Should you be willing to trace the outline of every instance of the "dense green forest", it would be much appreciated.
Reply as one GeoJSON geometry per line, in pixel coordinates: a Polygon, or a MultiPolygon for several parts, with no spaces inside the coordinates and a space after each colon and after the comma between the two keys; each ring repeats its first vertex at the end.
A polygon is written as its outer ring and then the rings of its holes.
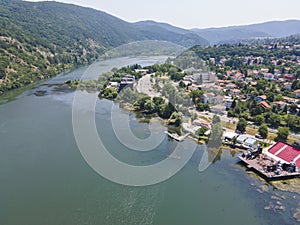
{"type": "Polygon", "coordinates": [[[160,40],[167,41],[186,46],[192,46],[196,44],[207,44],[207,42],[197,35],[191,35],[179,34],[163,29],[157,30],[149,28],[137,28],[134,24],[128,23],[103,12],[88,8],[73,5],[54,2],[26,2],[19,0],[0,0],[0,93],[15,88],[28,84],[40,79],[51,77],[64,70],[78,65],[90,63],[96,59],[107,50],[132,41],[143,40],[160,40]]]}

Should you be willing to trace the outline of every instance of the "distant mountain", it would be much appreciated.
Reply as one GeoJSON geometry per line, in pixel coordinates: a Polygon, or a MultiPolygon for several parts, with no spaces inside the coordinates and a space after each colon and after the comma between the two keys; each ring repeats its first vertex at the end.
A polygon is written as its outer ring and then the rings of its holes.
{"type": "Polygon", "coordinates": [[[220,44],[228,42],[233,42],[235,41],[247,39],[262,38],[272,37],[270,34],[256,30],[239,28],[237,27],[229,27],[227,28],[218,28],[198,29],[194,29],[195,32],[201,36],[207,38],[205,39],[209,40],[210,44],[220,44]]]}
{"type": "Polygon", "coordinates": [[[31,83],[36,80],[50,77],[60,72],[65,69],[79,64],[90,63],[106,51],[113,48],[133,41],[152,40],[166,41],[187,47],[209,44],[206,40],[193,33],[185,34],[171,31],[162,27],[148,26],[139,26],[135,24],[126,22],[120,19],[101,11],[69,4],[54,2],[27,2],[19,0],[0,0],[0,93],[4,91],[31,83]]]}
{"type": "Polygon", "coordinates": [[[285,21],[274,21],[257,24],[248,25],[240,26],[235,26],[220,28],[196,29],[191,30],[206,39],[209,40],[210,44],[217,44],[229,42],[233,42],[239,40],[260,38],[271,37],[284,37],[300,33],[300,20],[289,20],[285,21]]]}
{"type": "Polygon", "coordinates": [[[140,28],[151,27],[159,27],[163,28],[172,32],[178,33],[180,34],[193,33],[193,31],[181,28],[171,25],[167,23],[158,22],[150,20],[146,20],[148,21],[141,21],[134,23],[136,27],[140,28]]]}
{"type": "Polygon", "coordinates": [[[284,21],[274,21],[257,24],[250,25],[246,26],[241,26],[241,28],[248,29],[256,30],[259,31],[264,32],[274,37],[283,37],[292,35],[300,33],[300,20],[288,20],[284,21]]]}
{"type": "Polygon", "coordinates": [[[151,39],[163,40],[168,39],[169,41],[186,47],[195,45],[195,43],[199,43],[196,45],[200,45],[204,46],[209,45],[209,42],[197,34],[192,31],[173,26],[169,24],[165,23],[161,23],[153,21],[142,21],[134,23],[133,22],[133,26],[138,30],[142,31],[142,33],[151,39]]]}

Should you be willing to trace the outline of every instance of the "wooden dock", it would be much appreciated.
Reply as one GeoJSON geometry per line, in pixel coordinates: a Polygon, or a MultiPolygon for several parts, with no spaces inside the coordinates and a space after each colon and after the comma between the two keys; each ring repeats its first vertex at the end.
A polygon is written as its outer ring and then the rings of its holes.
{"type": "Polygon", "coordinates": [[[179,136],[178,134],[170,133],[167,131],[165,131],[165,135],[166,134],[170,137],[179,142],[181,142],[190,135],[188,134],[190,133],[183,135],[185,136],[179,136]]]}
{"type": "Polygon", "coordinates": [[[266,166],[269,166],[274,165],[275,162],[272,159],[265,156],[260,157],[253,159],[247,159],[241,156],[239,156],[239,159],[246,165],[249,170],[252,170],[256,172],[264,178],[268,180],[288,179],[298,177],[300,177],[300,172],[292,172],[284,171],[283,169],[279,175],[274,172],[267,172],[265,169],[266,166]]]}

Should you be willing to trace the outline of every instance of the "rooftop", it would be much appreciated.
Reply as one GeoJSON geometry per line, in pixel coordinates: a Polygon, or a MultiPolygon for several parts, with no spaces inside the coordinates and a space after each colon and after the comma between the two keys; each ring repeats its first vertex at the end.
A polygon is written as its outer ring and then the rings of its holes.
{"type": "Polygon", "coordinates": [[[263,101],[259,103],[262,107],[266,109],[270,109],[271,107],[267,102],[263,101]]]}
{"type": "Polygon", "coordinates": [[[286,163],[290,163],[293,160],[298,168],[300,168],[300,149],[297,148],[282,142],[278,142],[267,151],[272,154],[274,156],[286,162],[286,163]]]}

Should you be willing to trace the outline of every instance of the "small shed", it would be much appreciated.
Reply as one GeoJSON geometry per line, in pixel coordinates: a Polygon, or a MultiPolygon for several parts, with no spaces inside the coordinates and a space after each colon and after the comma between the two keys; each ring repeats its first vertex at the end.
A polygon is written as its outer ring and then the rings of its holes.
{"type": "Polygon", "coordinates": [[[245,141],[248,137],[244,135],[240,135],[237,139],[237,143],[242,144],[244,144],[245,141]]]}
{"type": "Polygon", "coordinates": [[[250,147],[254,147],[256,142],[257,142],[257,140],[253,138],[247,138],[245,141],[245,145],[250,147]]]}
{"type": "Polygon", "coordinates": [[[223,136],[224,138],[224,140],[232,141],[233,138],[237,136],[237,134],[233,132],[225,132],[223,136]]]}

